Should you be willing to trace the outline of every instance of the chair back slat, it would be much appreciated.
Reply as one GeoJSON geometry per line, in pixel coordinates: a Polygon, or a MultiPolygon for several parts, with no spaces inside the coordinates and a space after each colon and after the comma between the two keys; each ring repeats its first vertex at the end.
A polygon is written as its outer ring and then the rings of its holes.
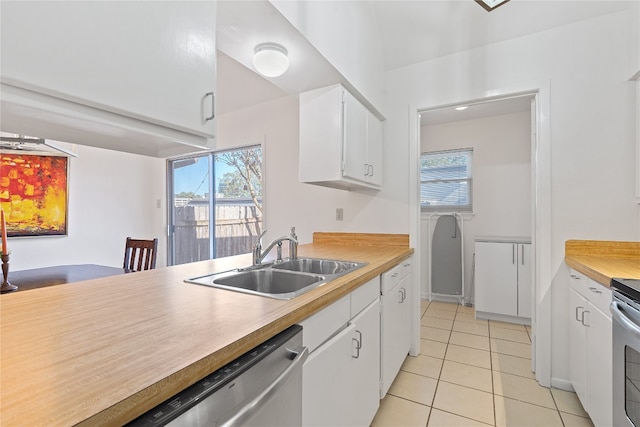
{"type": "Polygon", "coordinates": [[[133,239],[127,236],[125,248],[125,254],[123,268],[129,272],[131,272],[154,269],[156,265],[156,259],[158,239],[156,237],[152,240],[133,239]]]}

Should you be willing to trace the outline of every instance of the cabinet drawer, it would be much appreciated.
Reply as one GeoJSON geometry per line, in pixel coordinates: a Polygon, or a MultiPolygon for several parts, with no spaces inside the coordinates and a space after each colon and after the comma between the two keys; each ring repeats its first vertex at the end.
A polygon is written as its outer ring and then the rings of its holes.
{"type": "Polygon", "coordinates": [[[609,319],[611,319],[611,316],[609,308],[612,300],[612,294],[611,290],[588,278],[587,283],[586,298],[597,308],[609,319]]]}
{"type": "Polygon", "coordinates": [[[380,292],[380,277],[378,276],[355,290],[351,294],[351,308],[350,313],[352,318],[362,311],[364,308],[374,301],[379,298],[380,292]]]}
{"type": "Polygon", "coordinates": [[[402,278],[406,277],[407,275],[411,273],[412,267],[412,265],[411,258],[408,258],[400,263],[399,265],[401,274],[400,274],[402,278]]]}
{"type": "Polygon", "coordinates": [[[391,269],[381,275],[381,292],[383,295],[393,288],[405,277],[411,272],[411,259],[406,259],[391,269]]]}
{"type": "Polygon", "coordinates": [[[573,269],[570,269],[570,284],[573,289],[584,296],[587,288],[587,277],[581,273],[573,269]]]}
{"type": "Polygon", "coordinates": [[[590,302],[595,307],[599,309],[607,318],[611,319],[609,308],[612,298],[612,294],[610,289],[601,285],[583,274],[571,269],[570,274],[571,287],[590,302]]]}
{"type": "Polygon", "coordinates": [[[310,353],[320,346],[320,345],[342,329],[350,321],[350,295],[347,295],[334,303],[299,323],[303,326],[303,345],[307,347],[310,353]]]}

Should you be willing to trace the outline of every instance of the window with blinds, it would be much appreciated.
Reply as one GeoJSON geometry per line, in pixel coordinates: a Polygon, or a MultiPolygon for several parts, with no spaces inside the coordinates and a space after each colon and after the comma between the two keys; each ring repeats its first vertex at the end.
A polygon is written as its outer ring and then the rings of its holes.
{"type": "Polygon", "coordinates": [[[466,212],[472,212],[472,149],[462,149],[460,150],[422,153],[420,164],[420,178],[421,182],[420,201],[422,211],[434,211],[443,212],[447,211],[466,212]]]}

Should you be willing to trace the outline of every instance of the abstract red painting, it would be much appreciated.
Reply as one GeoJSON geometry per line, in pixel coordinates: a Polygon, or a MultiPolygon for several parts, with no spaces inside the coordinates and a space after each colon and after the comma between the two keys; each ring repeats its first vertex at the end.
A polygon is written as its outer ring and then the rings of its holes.
{"type": "Polygon", "coordinates": [[[68,156],[36,155],[8,152],[0,152],[0,205],[5,213],[8,237],[29,236],[60,235],[67,235],[68,175],[68,156]]]}

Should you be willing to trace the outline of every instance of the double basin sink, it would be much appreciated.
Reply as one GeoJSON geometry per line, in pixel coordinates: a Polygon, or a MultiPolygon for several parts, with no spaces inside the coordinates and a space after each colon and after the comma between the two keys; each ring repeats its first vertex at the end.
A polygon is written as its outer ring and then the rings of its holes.
{"type": "Polygon", "coordinates": [[[314,258],[297,258],[284,261],[244,268],[187,279],[186,282],[279,299],[288,300],[303,294],[328,282],[351,272],[365,265],[367,263],[314,258]]]}

